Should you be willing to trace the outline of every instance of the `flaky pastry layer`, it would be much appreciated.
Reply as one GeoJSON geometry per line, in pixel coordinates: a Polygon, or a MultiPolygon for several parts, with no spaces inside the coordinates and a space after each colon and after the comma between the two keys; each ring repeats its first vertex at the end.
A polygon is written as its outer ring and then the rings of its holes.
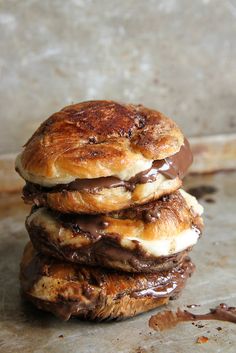
{"type": "Polygon", "coordinates": [[[154,160],[161,160],[178,152],[185,141],[181,131],[173,121],[159,112],[140,105],[120,104],[113,101],[90,101],[69,106],[54,114],[41,125],[26,144],[24,150],[18,157],[16,163],[16,169],[25,180],[44,186],[51,186],[61,183],[66,184],[78,178],[94,178],[110,176],[115,176],[126,181],[140,172],[150,168],[154,160]]]}

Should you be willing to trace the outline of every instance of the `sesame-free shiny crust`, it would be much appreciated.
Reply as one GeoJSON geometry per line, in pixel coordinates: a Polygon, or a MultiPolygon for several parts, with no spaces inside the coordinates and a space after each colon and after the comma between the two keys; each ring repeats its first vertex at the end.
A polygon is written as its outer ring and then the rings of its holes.
{"type": "Polygon", "coordinates": [[[16,167],[22,177],[29,181],[45,186],[51,186],[61,183],[68,183],[77,178],[94,178],[110,176],[115,176],[126,181],[138,173],[149,168],[154,160],[160,160],[177,153],[183,144],[184,140],[183,134],[173,121],[157,111],[146,108],[141,105],[121,104],[111,101],[90,101],[69,106],[54,114],[41,125],[26,144],[16,163],[16,167]]]}

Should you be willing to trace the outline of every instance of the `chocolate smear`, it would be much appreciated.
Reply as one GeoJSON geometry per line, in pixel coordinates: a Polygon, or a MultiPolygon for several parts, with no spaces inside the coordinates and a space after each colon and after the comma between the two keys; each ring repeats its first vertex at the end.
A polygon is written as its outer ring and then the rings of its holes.
{"type": "Polygon", "coordinates": [[[203,314],[194,314],[186,310],[183,311],[178,308],[177,312],[169,311],[164,311],[155,315],[150,318],[149,323],[149,327],[157,331],[163,331],[163,330],[175,327],[179,323],[189,321],[194,322],[192,321],[205,320],[215,320],[226,321],[236,323],[236,307],[230,307],[226,304],[222,303],[215,308],[211,309],[210,308],[210,312],[203,314]]]}

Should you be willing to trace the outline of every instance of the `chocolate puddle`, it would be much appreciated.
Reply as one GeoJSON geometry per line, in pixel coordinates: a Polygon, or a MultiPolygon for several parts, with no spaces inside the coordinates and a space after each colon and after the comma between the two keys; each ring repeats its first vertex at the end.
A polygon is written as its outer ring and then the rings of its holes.
{"type": "Polygon", "coordinates": [[[169,311],[164,311],[155,315],[150,318],[149,323],[149,327],[157,331],[162,331],[174,327],[181,322],[191,321],[208,320],[215,320],[226,321],[236,323],[236,307],[230,307],[226,304],[222,303],[215,308],[211,309],[210,308],[210,312],[203,314],[194,314],[186,310],[181,310],[178,308],[177,312],[169,311]]]}

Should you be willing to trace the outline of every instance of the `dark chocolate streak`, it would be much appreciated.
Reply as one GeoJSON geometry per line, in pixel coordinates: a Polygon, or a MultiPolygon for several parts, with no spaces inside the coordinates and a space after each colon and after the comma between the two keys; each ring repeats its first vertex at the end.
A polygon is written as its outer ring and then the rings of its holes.
{"type": "Polygon", "coordinates": [[[137,174],[128,181],[122,180],[114,176],[89,179],[76,179],[72,182],[67,184],[61,184],[51,187],[43,187],[39,185],[27,182],[24,192],[26,198],[37,191],[46,192],[60,192],[64,190],[71,191],[82,191],[95,192],[103,188],[113,188],[122,186],[131,191],[135,188],[136,184],[143,184],[155,181],[159,173],[171,179],[178,177],[182,179],[185,175],[189,166],[191,165],[193,158],[188,141],[186,138],[179,152],[162,160],[158,160],[154,161],[151,168],[137,174]]]}

